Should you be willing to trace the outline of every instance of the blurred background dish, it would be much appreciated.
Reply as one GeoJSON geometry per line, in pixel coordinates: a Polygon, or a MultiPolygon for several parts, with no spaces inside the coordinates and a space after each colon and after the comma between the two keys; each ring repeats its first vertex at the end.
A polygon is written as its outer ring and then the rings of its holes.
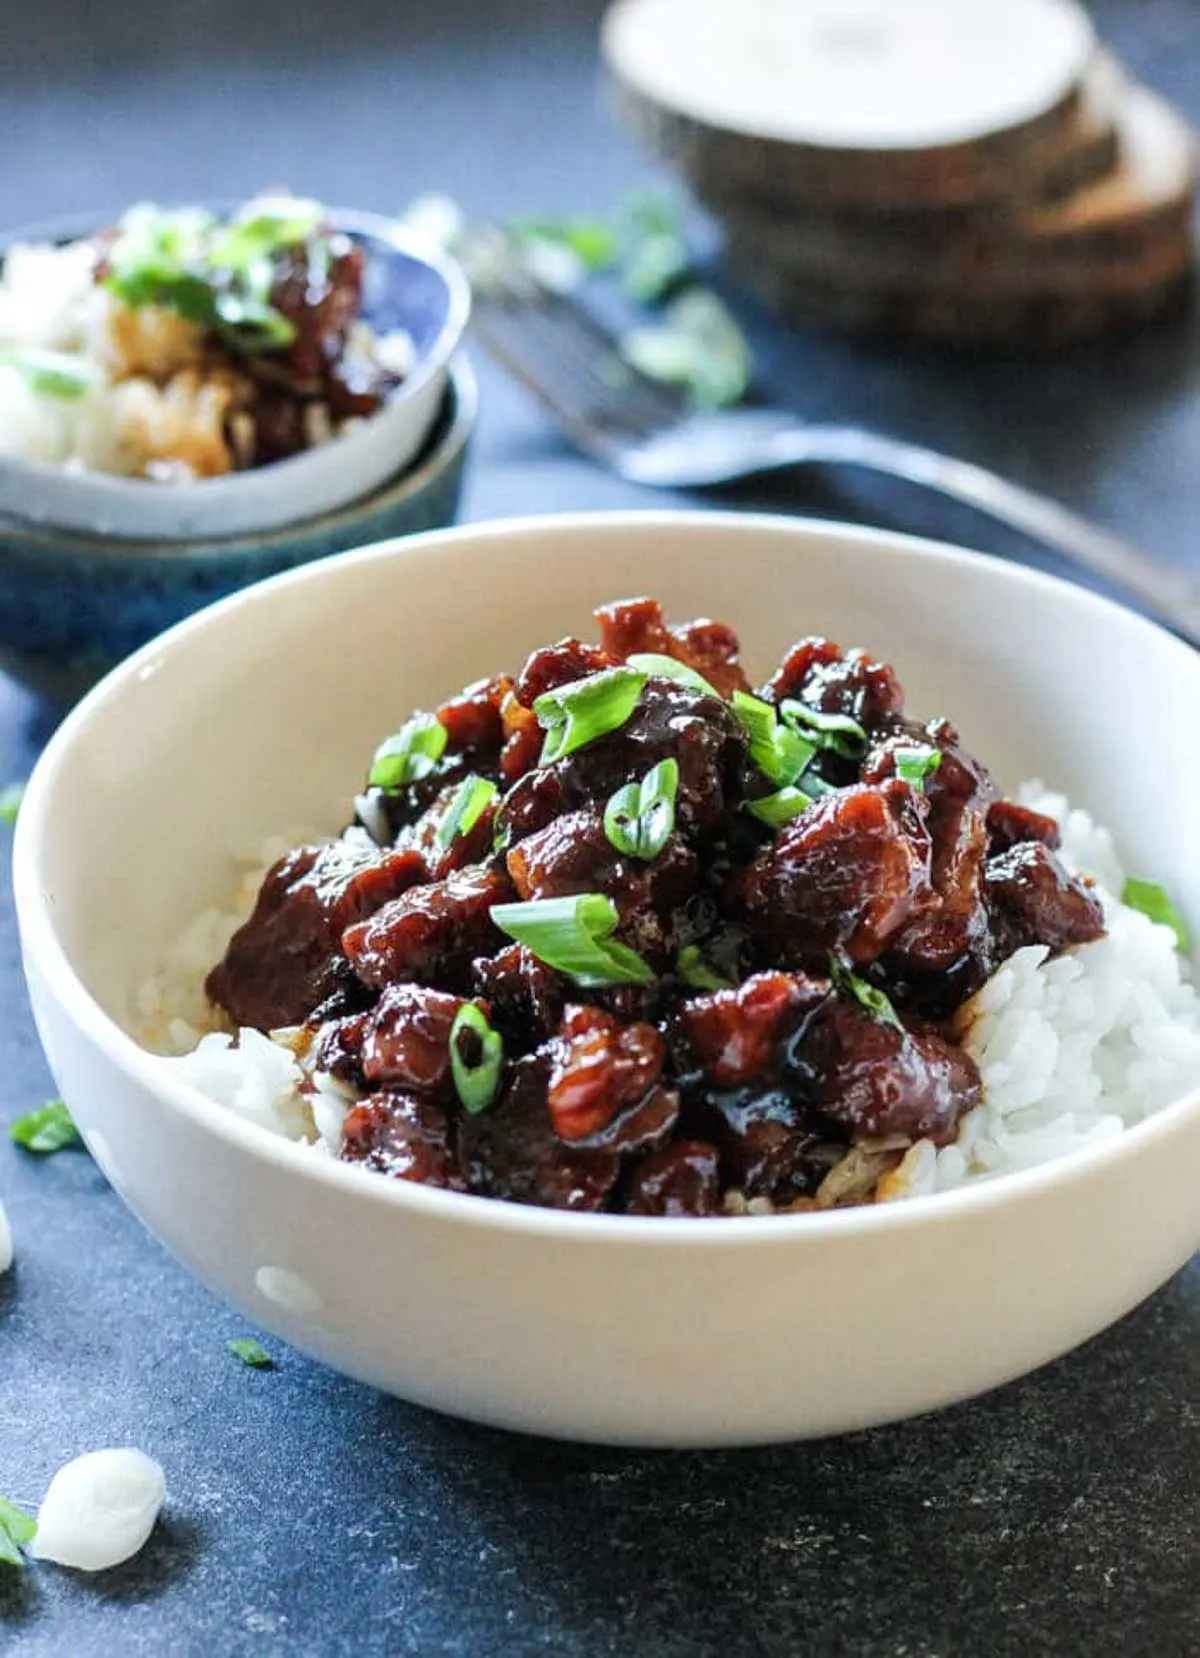
{"type": "Polygon", "coordinates": [[[456,520],[468,449],[477,414],[476,380],[461,355],[450,371],[434,427],[416,462],[361,501],[272,531],[214,539],[132,541],[95,537],[0,516],[0,668],[60,706],[68,703],[133,650],[196,609],[267,576],[368,542],[450,525],[456,520]]]}
{"type": "Polygon", "coordinates": [[[1191,128],[1170,104],[1137,84],[1096,40],[1089,19],[1075,0],[1017,0],[1002,7],[937,0],[871,0],[848,11],[834,0],[710,0],[700,21],[684,24],[684,0],[618,0],[605,19],[603,42],[618,111],[629,128],[680,174],[721,225],[731,266],[743,283],[780,314],[850,331],[932,340],[957,346],[1049,347],[1131,326],[1173,308],[1192,282],[1195,146],[1191,128]]]}
{"type": "Polygon", "coordinates": [[[347,506],[398,475],[420,450],[442,403],[449,363],[459,345],[469,309],[469,289],[451,259],[410,245],[392,221],[378,215],[324,209],[316,202],[275,194],[251,200],[235,212],[141,206],[125,214],[24,230],[7,237],[0,301],[0,510],[22,520],[97,535],[164,541],[265,532],[347,506]]]}

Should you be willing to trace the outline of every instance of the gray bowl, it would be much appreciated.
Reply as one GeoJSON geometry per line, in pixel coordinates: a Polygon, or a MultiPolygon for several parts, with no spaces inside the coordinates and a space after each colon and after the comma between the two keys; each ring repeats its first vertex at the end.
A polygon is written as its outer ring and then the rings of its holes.
{"type": "Polygon", "coordinates": [[[467,452],[477,413],[477,392],[471,368],[461,356],[454,363],[443,404],[428,441],[415,463],[376,493],[339,510],[267,533],[200,541],[112,540],[0,516],[0,667],[55,704],[67,705],[118,662],[158,633],[211,602],[276,573],[368,543],[449,525],[456,519],[467,452]]]}

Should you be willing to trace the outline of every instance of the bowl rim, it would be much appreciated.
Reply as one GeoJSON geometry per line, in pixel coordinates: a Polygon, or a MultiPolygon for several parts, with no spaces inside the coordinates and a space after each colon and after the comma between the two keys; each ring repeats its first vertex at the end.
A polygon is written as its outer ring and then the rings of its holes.
{"type": "Polygon", "coordinates": [[[196,1126],[252,1157],[380,1206],[445,1223],[595,1245],[602,1242],[721,1248],[761,1246],[771,1240],[794,1247],[844,1236],[876,1237],[986,1214],[999,1204],[1035,1201],[1051,1188],[1075,1186],[1200,1121],[1200,1085],[1119,1134],[1041,1164],[955,1189],[896,1202],[800,1214],[729,1217],[642,1217],[554,1210],[378,1177],[248,1121],[172,1074],[102,1009],[83,984],[56,933],[40,877],[40,843],[51,790],[91,719],[152,670],[165,652],[205,629],[218,627],[227,609],[268,602],[281,587],[334,578],[334,568],[397,561],[443,545],[586,532],[615,536],[662,526],[702,534],[794,534],[798,541],[825,540],[910,556],[933,567],[981,564],[996,578],[1037,593],[1052,593],[1156,639],[1200,667],[1200,656],[1165,628],[1103,595],[1035,569],[923,537],[813,518],[725,511],[653,509],[525,515],[394,538],[282,573],[218,601],[159,635],[103,678],[61,722],[33,769],[18,819],[13,847],[13,880],[22,948],[77,1029],[120,1071],[196,1126]]]}
{"type": "MultiPolygon", "coordinates": [[[[387,400],[379,416],[416,400],[439,375],[444,375],[467,330],[471,309],[471,289],[463,269],[452,257],[406,231],[399,222],[371,211],[326,207],[331,226],[362,241],[375,242],[436,273],[448,296],[447,315],[431,346],[387,400]]],[[[305,451],[261,468],[220,477],[165,485],[146,479],[87,471],[70,474],[72,491],[90,494],[101,511],[105,502],[148,500],[150,490],[161,500],[164,490],[171,490],[170,502],[183,510],[190,504],[232,497],[260,484],[267,470],[282,490],[316,451],[305,451]]],[[[84,238],[101,226],[116,221],[127,208],[104,214],[81,214],[34,223],[0,235],[0,267],[12,247],[30,241],[65,242],[84,238]]],[[[51,490],[63,476],[62,465],[0,454],[0,479],[26,477],[51,490]]],[[[197,204],[221,213],[238,204],[226,201],[197,204]]],[[[9,511],[7,515],[19,524],[25,521],[20,513],[9,511]]],[[[48,529],[56,527],[52,519],[37,521],[48,529]]],[[[123,536],[116,539],[133,542],[138,538],[123,536]]]]}
{"type": "Polygon", "coordinates": [[[479,410],[478,380],[466,355],[459,352],[449,364],[443,398],[427,440],[413,462],[369,494],[347,504],[271,529],[216,536],[197,536],[172,541],[106,536],[0,516],[0,570],[10,555],[4,543],[18,537],[33,546],[37,557],[51,561],[64,556],[99,567],[133,561],[145,566],[160,564],[184,571],[191,564],[268,555],[290,542],[417,498],[462,456],[476,427],[479,410]]]}

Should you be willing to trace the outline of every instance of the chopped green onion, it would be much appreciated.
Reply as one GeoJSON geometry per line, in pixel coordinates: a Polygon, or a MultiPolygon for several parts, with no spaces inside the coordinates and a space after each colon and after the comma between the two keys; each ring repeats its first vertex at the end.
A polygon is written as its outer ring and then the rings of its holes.
{"type": "Polygon", "coordinates": [[[522,246],[550,245],[567,250],[578,261],[586,274],[608,269],[616,258],[617,242],[615,231],[602,220],[588,217],[572,217],[567,219],[538,218],[513,223],[508,226],[508,233],[522,246]]]}
{"type": "Polygon", "coordinates": [[[444,753],[449,734],[435,715],[417,713],[375,751],[368,778],[369,786],[395,790],[422,779],[432,772],[444,753]]]}
{"type": "Polygon", "coordinates": [[[279,251],[308,242],[324,218],[322,207],[314,202],[304,203],[296,201],[291,212],[260,212],[222,227],[213,236],[207,252],[208,262],[215,267],[233,271],[246,271],[259,259],[269,258],[279,251]]]}
{"type": "Polygon", "coordinates": [[[633,712],[647,677],[646,673],[626,665],[604,670],[541,695],[534,701],[533,710],[546,735],[539,763],[545,765],[568,755],[599,737],[624,725],[633,712]]]}
{"type": "Polygon", "coordinates": [[[828,749],[848,759],[859,759],[865,752],[869,743],[867,733],[859,722],[847,715],[822,712],[793,699],[785,699],[779,707],[780,717],[792,728],[800,731],[820,749],[828,749]]]}
{"type": "Polygon", "coordinates": [[[460,784],[438,826],[435,838],[438,846],[443,850],[448,849],[456,836],[469,834],[488,807],[499,794],[498,785],[473,773],[460,784]]]}
{"type": "Polygon", "coordinates": [[[50,1154],[81,1143],[81,1138],[63,1101],[55,1099],[16,1119],[10,1126],[10,1137],[14,1143],[34,1154],[50,1154]]]}
{"type": "Polygon", "coordinates": [[[690,287],[667,306],[659,324],[634,327],[620,339],[620,352],[629,365],[649,378],[682,388],[696,408],[715,408],[739,403],[749,388],[753,366],[748,344],[735,318],[715,294],[699,287],[690,287]]]}
{"type": "Polygon", "coordinates": [[[217,295],[214,304],[214,317],[236,340],[242,349],[263,352],[284,349],[296,339],[296,326],[272,305],[261,298],[230,292],[217,295]]]}
{"type": "Polygon", "coordinates": [[[498,1090],[504,1057],[504,1040],[490,1025],[482,1010],[474,1002],[463,1002],[451,1027],[449,1042],[452,1076],[457,1094],[464,1110],[471,1115],[480,1114],[492,1104],[498,1090]],[[464,1055],[464,1037],[467,1051],[464,1055]],[[478,1057],[472,1057],[477,1048],[478,1057]]]}
{"type": "Polygon", "coordinates": [[[39,348],[26,348],[0,351],[0,366],[9,367],[21,376],[33,392],[66,400],[78,399],[99,383],[99,370],[83,359],[71,354],[39,348]]]}
{"type": "Polygon", "coordinates": [[[25,782],[14,782],[5,786],[0,792],[0,821],[15,826],[26,789],[25,782]]]}
{"type": "Polygon", "coordinates": [[[20,1568],[25,1564],[23,1551],[33,1540],[37,1530],[36,1521],[22,1509],[4,1497],[0,1495],[0,1563],[20,1568]]]}
{"type": "Polygon", "coordinates": [[[910,747],[898,747],[893,751],[897,776],[919,792],[924,792],[925,779],[938,769],[942,760],[942,751],[926,745],[917,745],[910,747]]]}
{"type": "Polygon", "coordinates": [[[261,1345],[253,1338],[237,1338],[227,1342],[227,1349],[247,1367],[263,1369],[274,1367],[274,1361],[261,1345]]]}
{"type": "Polygon", "coordinates": [[[817,746],[787,725],[781,724],[772,705],[746,693],[735,690],[732,700],[732,710],[748,734],[751,759],[771,782],[783,786],[795,783],[817,751],[817,746]]]}
{"type": "Polygon", "coordinates": [[[732,987],[733,981],[722,976],[706,962],[698,945],[689,945],[681,949],[676,960],[675,971],[678,978],[687,985],[702,990],[718,990],[732,987]]]}
{"type": "Polygon", "coordinates": [[[547,965],[569,977],[583,988],[599,988],[622,984],[650,983],[656,975],[632,949],[610,938],[619,923],[619,914],[613,901],[603,894],[590,893],[575,896],[493,906],[490,912],[493,924],[547,965]]]}
{"type": "Polygon", "coordinates": [[[743,802],[747,811],[773,829],[780,829],[789,823],[814,803],[814,797],[795,786],[786,786],[771,794],[743,802]]]}
{"type": "Polygon", "coordinates": [[[1179,951],[1185,955],[1190,953],[1190,940],[1186,925],[1167,892],[1162,886],[1155,883],[1131,877],[1125,881],[1121,896],[1122,903],[1141,912],[1154,922],[1170,928],[1174,934],[1179,951]]]}
{"type": "Polygon", "coordinates": [[[660,301],[686,274],[689,262],[688,252],[677,212],[671,202],[660,197],[634,198],[624,206],[618,229],[620,277],[626,292],[638,303],[648,305],[660,301]]]}
{"type": "Polygon", "coordinates": [[[709,681],[688,665],[664,654],[650,653],[637,653],[626,659],[629,666],[649,676],[672,680],[700,693],[721,700],[720,695],[709,681]]]}
{"type": "Polygon", "coordinates": [[[842,997],[855,1002],[880,1022],[891,1026],[904,1034],[905,1028],[890,1000],[885,993],[854,974],[838,956],[830,956],[829,961],[831,978],[835,988],[842,997]]]}
{"type": "Polygon", "coordinates": [[[608,839],[618,852],[646,861],[654,859],[663,849],[675,827],[675,805],[679,776],[678,762],[667,758],[653,767],[639,783],[631,783],[614,793],[608,801],[604,816],[604,827],[608,839]]]}

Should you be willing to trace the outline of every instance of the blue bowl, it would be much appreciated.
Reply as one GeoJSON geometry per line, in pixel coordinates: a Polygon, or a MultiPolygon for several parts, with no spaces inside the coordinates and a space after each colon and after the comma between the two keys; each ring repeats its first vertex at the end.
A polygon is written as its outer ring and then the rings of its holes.
{"type": "Polygon", "coordinates": [[[0,516],[0,668],[52,702],[65,707],[130,652],[192,612],[243,587],[289,568],[376,541],[450,525],[456,519],[467,452],[477,413],[476,381],[462,357],[454,363],[441,411],[425,447],[415,464],[374,494],[337,511],[266,533],[204,541],[112,540],[0,516]]]}

